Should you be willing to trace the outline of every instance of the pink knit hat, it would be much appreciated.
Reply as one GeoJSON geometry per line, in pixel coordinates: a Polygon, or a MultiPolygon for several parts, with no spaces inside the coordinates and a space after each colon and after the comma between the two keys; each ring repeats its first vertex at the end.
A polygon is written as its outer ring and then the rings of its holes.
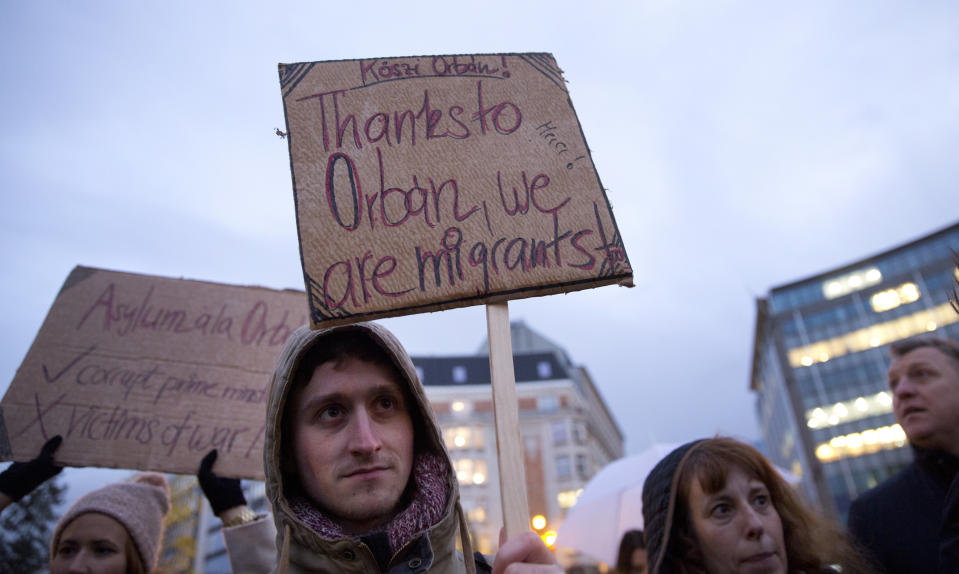
{"type": "Polygon", "coordinates": [[[156,568],[158,554],[163,532],[163,519],[170,507],[168,485],[164,475],[151,472],[137,474],[129,481],[109,484],[97,490],[90,492],[78,499],[58,522],[51,540],[51,558],[55,553],[62,532],[71,521],[83,514],[93,512],[104,514],[120,522],[132,538],[145,568],[149,572],[156,568]]]}

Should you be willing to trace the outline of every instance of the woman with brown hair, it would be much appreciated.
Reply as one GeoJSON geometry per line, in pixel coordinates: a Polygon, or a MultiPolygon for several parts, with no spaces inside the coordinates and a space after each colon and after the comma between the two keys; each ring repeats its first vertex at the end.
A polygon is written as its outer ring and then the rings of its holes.
{"type": "Polygon", "coordinates": [[[731,438],[714,438],[690,442],[676,449],[657,464],[645,481],[642,496],[648,558],[651,574],[725,573],[814,574],[835,572],[834,566],[841,566],[843,574],[856,574],[868,572],[839,526],[807,507],[766,458],[753,447],[731,438]]]}

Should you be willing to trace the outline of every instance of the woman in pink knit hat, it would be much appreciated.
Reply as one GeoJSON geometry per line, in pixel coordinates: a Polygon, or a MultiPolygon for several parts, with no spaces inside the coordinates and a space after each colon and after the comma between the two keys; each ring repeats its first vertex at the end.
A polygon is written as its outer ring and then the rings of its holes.
{"type": "Polygon", "coordinates": [[[163,532],[163,520],[170,507],[168,483],[162,474],[142,473],[125,482],[109,484],[81,497],[58,522],[51,541],[50,574],[66,574],[74,572],[86,572],[98,574],[145,574],[155,571],[163,532]]]}
{"type": "MultiPolygon", "coordinates": [[[[90,574],[140,574],[155,573],[164,527],[164,518],[170,508],[169,489],[166,479],[162,474],[148,472],[137,475],[128,481],[109,484],[86,494],[76,501],[61,518],[55,528],[50,545],[50,574],[65,574],[79,572],[90,574]]],[[[7,506],[21,499],[44,482],[59,473],[63,468],[54,461],[55,452],[62,442],[62,437],[57,435],[46,442],[37,458],[26,462],[15,462],[0,474],[0,513],[7,506]]]]}

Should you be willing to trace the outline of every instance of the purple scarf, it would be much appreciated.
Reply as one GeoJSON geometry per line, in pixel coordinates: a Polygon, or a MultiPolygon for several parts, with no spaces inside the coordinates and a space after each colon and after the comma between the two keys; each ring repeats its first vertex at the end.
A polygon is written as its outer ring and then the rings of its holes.
{"type": "MultiPolygon", "coordinates": [[[[388,534],[392,554],[412,539],[414,535],[431,527],[442,518],[449,494],[446,481],[450,469],[444,458],[435,454],[425,453],[416,456],[412,474],[414,483],[413,496],[409,505],[397,514],[384,529],[388,534]]],[[[304,522],[316,533],[325,539],[336,540],[350,537],[340,525],[317,508],[312,501],[302,495],[291,497],[290,505],[295,516],[304,522]]]]}

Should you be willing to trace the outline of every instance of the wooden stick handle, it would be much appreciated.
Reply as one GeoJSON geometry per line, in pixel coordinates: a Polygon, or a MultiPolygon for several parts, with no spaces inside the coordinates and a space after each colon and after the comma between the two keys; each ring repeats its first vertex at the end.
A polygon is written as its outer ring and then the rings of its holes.
{"type": "Polygon", "coordinates": [[[506,537],[510,538],[528,529],[529,512],[518,410],[510,331],[508,303],[487,304],[487,321],[494,418],[498,454],[499,480],[506,537]]]}

